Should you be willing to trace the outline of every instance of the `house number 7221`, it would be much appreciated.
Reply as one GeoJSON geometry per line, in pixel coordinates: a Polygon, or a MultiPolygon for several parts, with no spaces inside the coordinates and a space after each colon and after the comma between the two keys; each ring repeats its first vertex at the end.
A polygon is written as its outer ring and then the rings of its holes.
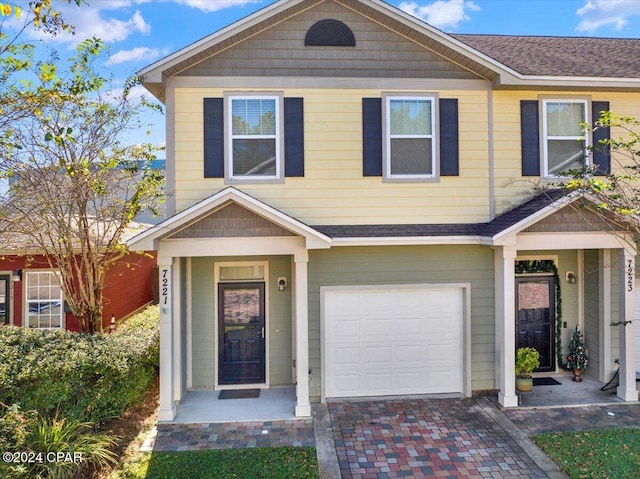
{"type": "Polygon", "coordinates": [[[626,270],[627,280],[627,291],[629,292],[633,291],[634,281],[634,275],[633,260],[629,259],[630,260],[627,260],[626,270]]]}
{"type": "Polygon", "coordinates": [[[168,270],[163,268],[162,273],[162,304],[167,306],[168,302],[168,270]]]}

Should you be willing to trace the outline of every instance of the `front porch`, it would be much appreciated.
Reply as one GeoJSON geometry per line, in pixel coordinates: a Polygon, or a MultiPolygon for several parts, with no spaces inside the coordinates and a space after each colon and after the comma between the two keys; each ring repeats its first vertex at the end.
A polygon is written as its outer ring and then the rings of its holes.
{"type": "Polygon", "coordinates": [[[188,391],[181,403],[177,407],[175,419],[164,423],[182,424],[215,423],[261,421],[275,421],[296,419],[294,412],[296,404],[296,387],[282,387],[280,388],[261,389],[258,397],[254,398],[224,399],[219,398],[221,391],[217,390],[194,390],[188,391]]]}
{"type": "MultiPolygon", "coordinates": [[[[526,216],[493,236],[495,276],[496,340],[496,381],[499,404],[504,407],[562,405],[620,402],[637,402],[635,334],[636,271],[635,262],[637,247],[632,237],[623,231],[616,231],[593,211],[593,205],[579,195],[568,195],[526,216]],[[562,386],[537,387],[532,395],[516,393],[515,384],[515,353],[519,345],[535,347],[546,359],[538,371],[547,371],[548,376],[559,376],[562,386]],[[577,327],[584,334],[589,360],[584,384],[574,383],[564,376],[568,341],[572,330],[577,327]],[[555,263],[554,278],[546,280],[551,286],[547,293],[543,288],[528,288],[529,295],[524,297],[520,282],[541,283],[546,279],[530,271],[518,272],[516,266],[526,261],[544,259],[555,263]],[[605,394],[599,388],[612,378],[617,369],[618,384],[605,394]],[[538,338],[522,345],[521,338],[536,336],[544,338],[545,346],[542,350],[535,345],[538,338]],[[557,315],[555,309],[562,303],[564,318],[557,315]],[[569,391],[567,397],[559,393],[569,391]]],[[[526,209],[527,203],[513,211],[526,209]]]]}
{"type": "Polygon", "coordinates": [[[617,395],[617,384],[615,380],[604,392],[602,383],[586,375],[581,382],[574,382],[571,375],[555,375],[551,377],[561,384],[549,385],[535,385],[532,392],[517,392],[519,408],[545,408],[565,406],[587,406],[611,404],[621,404],[625,402],[617,395]]]}

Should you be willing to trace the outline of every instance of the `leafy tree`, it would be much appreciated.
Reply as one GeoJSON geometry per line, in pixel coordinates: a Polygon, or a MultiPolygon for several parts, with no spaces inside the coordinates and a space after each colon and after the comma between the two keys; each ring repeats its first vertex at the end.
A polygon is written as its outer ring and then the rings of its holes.
{"type": "Polygon", "coordinates": [[[102,42],[94,38],[81,43],[75,56],[71,58],[67,69],[59,71],[58,65],[36,65],[33,72],[38,81],[24,85],[18,93],[28,98],[46,98],[47,102],[37,102],[30,111],[12,124],[9,132],[10,140],[0,145],[0,173],[10,183],[0,205],[0,230],[16,243],[16,248],[46,254],[50,267],[61,271],[61,286],[68,305],[84,331],[92,333],[100,330],[102,314],[102,295],[106,269],[126,253],[122,241],[136,215],[143,210],[154,210],[160,198],[162,175],[147,167],[157,151],[151,144],[128,145],[122,140],[124,133],[141,127],[139,115],[142,109],[153,106],[132,96],[132,88],[138,84],[137,78],[129,80],[121,93],[106,90],[110,83],[95,71],[94,64],[103,50],[102,42]]]}
{"type": "Polygon", "coordinates": [[[613,133],[610,139],[602,140],[590,147],[591,151],[608,151],[611,156],[611,171],[605,176],[595,176],[593,167],[581,172],[574,171],[569,179],[565,180],[562,184],[565,189],[586,192],[597,205],[595,210],[610,226],[612,230],[630,232],[636,241],[640,240],[640,119],[616,114],[610,111],[603,111],[595,126],[583,125],[586,134],[591,135],[596,129],[608,129],[613,133]]]}
{"type": "MultiPolygon", "coordinates": [[[[10,130],[12,124],[29,114],[40,104],[48,102],[46,96],[37,96],[35,91],[28,92],[22,91],[20,81],[16,78],[16,74],[24,73],[34,66],[34,58],[35,44],[20,41],[20,37],[27,28],[34,28],[52,35],[65,31],[73,33],[74,27],[65,22],[61,14],[49,0],[39,0],[27,2],[0,2],[0,143],[10,141],[10,130]],[[10,18],[21,20],[22,24],[15,29],[7,31],[4,20],[10,18]]],[[[52,63],[41,63],[39,69],[52,71],[54,67],[52,63]]],[[[59,3],[72,3],[80,6],[83,0],[59,0],[59,3]]]]}

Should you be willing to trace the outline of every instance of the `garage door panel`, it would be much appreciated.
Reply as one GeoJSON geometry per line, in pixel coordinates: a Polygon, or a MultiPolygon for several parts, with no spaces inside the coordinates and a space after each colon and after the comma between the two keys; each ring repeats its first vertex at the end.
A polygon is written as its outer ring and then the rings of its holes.
{"type": "Polygon", "coordinates": [[[378,364],[382,367],[394,361],[394,348],[388,345],[379,345],[377,346],[363,346],[364,353],[364,357],[368,367],[374,367],[378,364]]]}
{"type": "Polygon", "coordinates": [[[404,367],[422,366],[427,353],[427,348],[425,344],[409,344],[400,346],[396,346],[396,363],[404,367]]]}
{"type": "Polygon", "coordinates": [[[331,358],[333,358],[334,370],[357,370],[362,365],[361,354],[361,346],[355,346],[347,347],[341,346],[337,346],[326,351],[331,358]]]}
{"type": "Polygon", "coordinates": [[[325,391],[326,397],[342,397],[455,392],[462,392],[462,356],[463,290],[459,288],[391,288],[376,288],[369,290],[350,289],[329,291],[324,294],[325,391]]]}
{"type": "Polygon", "coordinates": [[[399,340],[414,340],[419,338],[421,339],[425,337],[428,332],[428,326],[424,319],[416,316],[406,317],[399,316],[401,317],[394,318],[394,331],[395,337],[399,340]]]}
{"type": "Polygon", "coordinates": [[[383,317],[364,317],[362,320],[361,336],[365,338],[387,337],[393,334],[393,330],[394,324],[390,317],[386,315],[383,317]]]}
{"type": "Polygon", "coordinates": [[[361,321],[350,318],[343,318],[337,317],[335,322],[328,327],[326,333],[329,336],[333,337],[337,341],[357,341],[360,336],[361,321]]]}

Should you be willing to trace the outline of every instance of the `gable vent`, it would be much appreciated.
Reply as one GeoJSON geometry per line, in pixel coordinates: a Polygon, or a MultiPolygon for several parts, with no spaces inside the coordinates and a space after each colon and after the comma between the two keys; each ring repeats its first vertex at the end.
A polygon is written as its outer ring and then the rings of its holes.
{"type": "Polygon", "coordinates": [[[325,19],[318,22],[311,26],[306,35],[305,40],[305,46],[331,46],[354,47],[356,44],[354,35],[350,28],[342,22],[334,19],[325,19]]]}

